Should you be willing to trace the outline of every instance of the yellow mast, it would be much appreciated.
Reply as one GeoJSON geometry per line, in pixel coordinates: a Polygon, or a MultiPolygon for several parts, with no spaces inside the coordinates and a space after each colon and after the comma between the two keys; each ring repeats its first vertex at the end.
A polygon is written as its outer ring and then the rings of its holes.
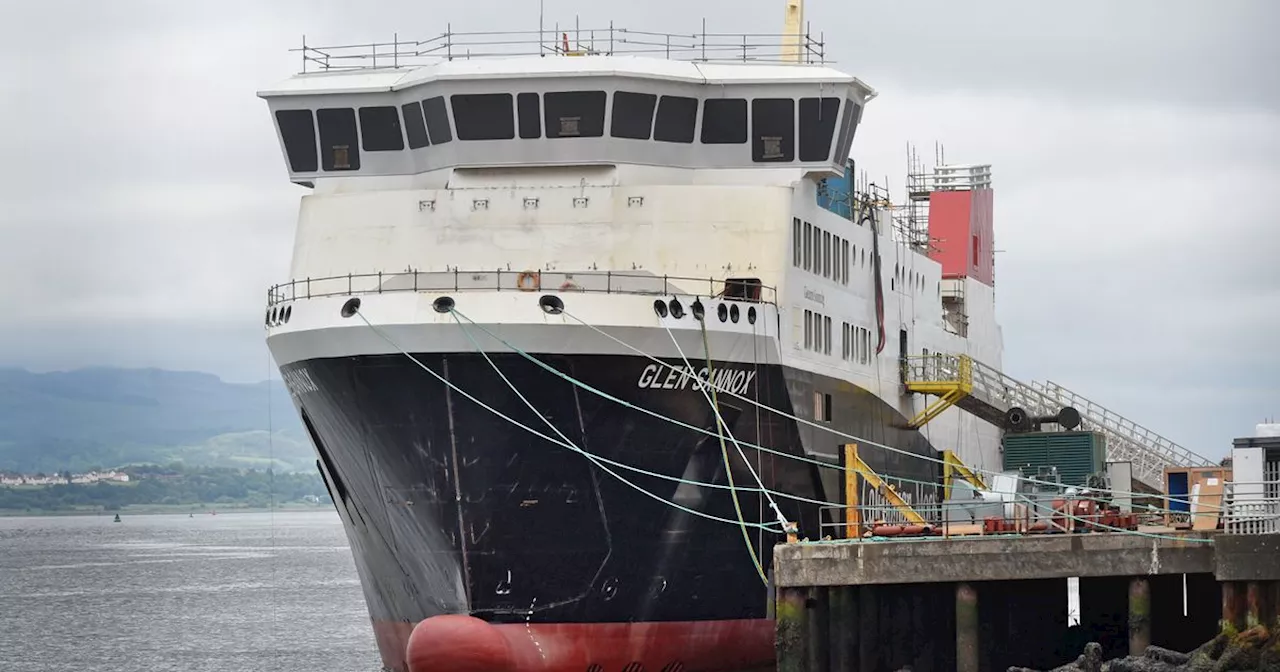
{"type": "Polygon", "coordinates": [[[786,0],[783,35],[782,56],[782,61],[798,63],[803,62],[803,50],[804,0],[786,0]]]}

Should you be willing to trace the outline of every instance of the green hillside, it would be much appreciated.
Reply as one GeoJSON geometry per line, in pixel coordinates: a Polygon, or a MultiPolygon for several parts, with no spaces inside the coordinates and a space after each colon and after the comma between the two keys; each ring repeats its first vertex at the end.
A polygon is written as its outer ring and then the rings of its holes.
{"type": "Polygon", "coordinates": [[[0,369],[0,471],[36,472],[83,471],[95,467],[114,467],[128,464],[180,462],[195,466],[290,470],[313,470],[315,461],[287,392],[281,383],[236,384],[223,381],[210,374],[149,369],[90,368],[66,372],[34,373],[19,369],[0,369]]]}

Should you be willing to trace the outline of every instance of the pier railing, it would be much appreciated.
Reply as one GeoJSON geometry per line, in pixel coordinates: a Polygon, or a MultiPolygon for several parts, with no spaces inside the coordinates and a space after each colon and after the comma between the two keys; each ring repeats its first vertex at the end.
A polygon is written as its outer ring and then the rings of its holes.
{"type": "Polygon", "coordinates": [[[1250,483],[1225,481],[1223,489],[1223,497],[1226,504],[1222,522],[1224,532],[1228,534],[1273,534],[1280,533],[1280,481],[1274,480],[1250,483]]]}
{"type": "Polygon", "coordinates": [[[419,67],[452,60],[520,56],[554,56],[629,55],[704,62],[778,62],[827,63],[824,39],[808,34],[720,33],[708,32],[704,21],[701,31],[693,33],[670,33],[635,30],[610,25],[591,28],[553,24],[536,30],[514,31],[454,32],[451,26],[444,33],[425,39],[401,39],[397,33],[388,41],[316,46],[303,37],[301,47],[290,50],[301,55],[303,72],[382,69],[419,67]]]}
{"type": "Polygon", "coordinates": [[[449,271],[411,271],[392,273],[370,273],[290,280],[268,289],[267,307],[272,308],[282,303],[303,299],[403,292],[454,292],[473,291],[574,292],[665,296],[673,294],[712,297],[758,303],[776,303],[776,290],[749,279],[726,279],[671,276],[639,272],[591,271],[583,272],[487,270],[453,270],[449,271]]]}

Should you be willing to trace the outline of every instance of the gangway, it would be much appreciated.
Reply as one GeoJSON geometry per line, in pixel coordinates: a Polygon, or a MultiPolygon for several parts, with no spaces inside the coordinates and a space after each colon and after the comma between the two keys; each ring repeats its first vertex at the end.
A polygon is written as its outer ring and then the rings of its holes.
{"type": "Polygon", "coordinates": [[[904,369],[904,384],[909,391],[936,397],[910,423],[912,427],[920,427],[954,405],[1003,429],[1030,429],[1032,422],[1048,422],[1061,425],[1065,429],[1079,428],[1105,434],[1109,461],[1130,461],[1134,480],[1159,493],[1163,485],[1163,469],[1167,466],[1211,466],[1213,462],[1159,435],[1154,432],[1054,383],[1023,383],[990,366],[965,355],[939,354],[908,357],[904,369]]]}

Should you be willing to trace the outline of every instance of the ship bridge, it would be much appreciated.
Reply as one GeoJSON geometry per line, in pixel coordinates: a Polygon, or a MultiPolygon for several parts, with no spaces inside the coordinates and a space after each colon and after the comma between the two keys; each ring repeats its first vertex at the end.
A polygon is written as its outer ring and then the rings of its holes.
{"type": "MultiPolygon", "coordinates": [[[[300,47],[302,72],[259,93],[271,109],[291,180],[309,187],[326,178],[408,176],[470,168],[618,165],[627,164],[675,169],[787,168],[787,184],[804,175],[842,175],[863,107],[876,93],[856,78],[825,65],[824,45],[808,36],[682,35],[610,29],[553,31],[494,33],[450,33],[427,40],[352,45],[300,47]]],[[[399,188],[429,187],[420,180],[399,188]]]]}

